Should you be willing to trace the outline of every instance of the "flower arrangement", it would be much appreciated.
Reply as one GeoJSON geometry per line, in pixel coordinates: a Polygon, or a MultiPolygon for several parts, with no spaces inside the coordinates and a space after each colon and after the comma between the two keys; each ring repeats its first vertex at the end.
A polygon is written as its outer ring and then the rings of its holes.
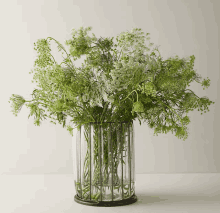
{"type": "MultiPolygon", "coordinates": [[[[186,88],[191,82],[195,81],[208,89],[210,85],[210,79],[201,81],[201,77],[193,70],[195,55],[182,59],[177,56],[163,60],[157,47],[148,54],[151,49],[146,46],[146,41],[150,39],[140,28],[134,28],[129,32],[123,32],[116,37],[116,42],[111,38],[101,38],[97,39],[95,35],[89,37],[88,33],[93,27],[81,28],[78,31],[73,29],[71,38],[64,43],[69,47],[69,53],[56,39],[49,37],[46,39],[39,39],[34,45],[38,55],[30,74],[34,72],[34,79],[38,84],[39,89],[34,89],[32,96],[33,100],[25,100],[22,96],[14,94],[9,98],[12,102],[13,113],[16,117],[24,104],[30,109],[30,113],[28,117],[35,115],[35,125],[40,126],[42,119],[50,118],[52,123],[56,124],[56,120],[65,127],[73,136],[73,128],[70,123],[66,125],[67,116],[71,117],[71,122],[75,124],[78,130],[84,124],[91,122],[109,122],[132,121],[138,118],[141,126],[141,121],[147,122],[149,127],[154,129],[154,135],[161,133],[175,132],[175,136],[181,139],[185,140],[188,136],[186,125],[189,124],[190,120],[186,113],[195,109],[202,111],[209,111],[208,105],[216,103],[211,101],[206,97],[199,97],[191,90],[186,88]],[[58,51],[65,55],[62,63],[58,64],[51,53],[50,42],[52,41],[56,42],[58,51]],[[87,56],[82,66],[78,68],[73,63],[83,55],[87,56]]],[[[149,43],[150,48],[154,43],[149,43]]]]}

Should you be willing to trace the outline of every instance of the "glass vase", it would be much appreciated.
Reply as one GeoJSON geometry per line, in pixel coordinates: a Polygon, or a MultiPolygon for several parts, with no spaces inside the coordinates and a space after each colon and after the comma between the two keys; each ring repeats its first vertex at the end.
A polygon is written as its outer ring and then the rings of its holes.
{"type": "Polygon", "coordinates": [[[103,122],[102,124],[99,122],[92,122],[82,125],[80,129],[76,129],[75,139],[73,142],[73,153],[74,181],[76,193],[74,198],[75,202],[85,205],[96,206],[112,206],[127,205],[136,202],[137,198],[135,194],[135,167],[134,144],[134,134],[133,121],[129,122],[103,122]]]}

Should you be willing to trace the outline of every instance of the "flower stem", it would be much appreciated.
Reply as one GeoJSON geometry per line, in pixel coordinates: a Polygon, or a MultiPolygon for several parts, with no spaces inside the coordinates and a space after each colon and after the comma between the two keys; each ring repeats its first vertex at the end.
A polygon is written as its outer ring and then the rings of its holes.
{"type": "Polygon", "coordinates": [[[128,98],[128,97],[131,93],[135,91],[137,95],[137,103],[138,101],[138,94],[136,90],[133,90],[126,98],[121,101],[123,101],[128,98]]]}

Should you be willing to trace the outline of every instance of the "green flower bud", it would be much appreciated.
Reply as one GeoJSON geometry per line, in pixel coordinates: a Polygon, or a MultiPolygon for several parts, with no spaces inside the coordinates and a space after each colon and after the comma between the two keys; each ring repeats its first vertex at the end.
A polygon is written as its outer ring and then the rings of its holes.
{"type": "Polygon", "coordinates": [[[144,112],[144,107],[142,103],[140,102],[137,102],[133,103],[133,111],[138,112],[144,112]]]}

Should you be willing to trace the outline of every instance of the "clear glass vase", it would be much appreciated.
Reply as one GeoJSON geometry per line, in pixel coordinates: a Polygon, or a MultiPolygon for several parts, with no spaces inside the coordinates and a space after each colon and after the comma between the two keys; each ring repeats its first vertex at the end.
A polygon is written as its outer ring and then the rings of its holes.
{"type": "Polygon", "coordinates": [[[135,194],[135,167],[134,144],[134,134],[133,121],[129,122],[103,122],[102,124],[99,122],[88,123],[81,126],[80,130],[76,130],[75,139],[73,142],[73,155],[74,179],[76,194],[74,198],[75,201],[81,204],[99,206],[110,206],[125,205],[133,203],[137,201],[137,198],[135,194]]]}

